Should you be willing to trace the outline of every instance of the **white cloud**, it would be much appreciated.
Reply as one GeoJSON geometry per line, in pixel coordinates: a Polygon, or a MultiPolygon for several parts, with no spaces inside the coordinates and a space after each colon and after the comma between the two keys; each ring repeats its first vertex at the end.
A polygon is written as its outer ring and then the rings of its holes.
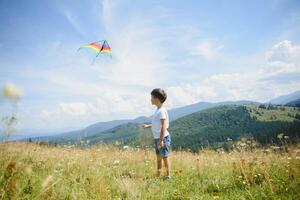
{"type": "MultiPolygon", "coordinates": [[[[35,127],[38,128],[48,127],[55,128],[61,128],[67,126],[74,126],[74,125],[83,127],[97,122],[121,119],[132,119],[139,116],[144,115],[149,115],[153,112],[153,108],[150,103],[150,94],[139,93],[133,96],[123,95],[121,91],[114,90],[106,93],[99,94],[93,98],[95,100],[92,100],[89,98],[82,101],[76,101],[62,102],[57,105],[46,108],[42,108],[38,116],[31,115],[30,119],[35,121],[35,127]]],[[[24,121],[28,122],[28,119],[24,119],[24,121]]]]}
{"type": "Polygon", "coordinates": [[[82,35],[85,35],[81,26],[78,21],[77,17],[69,10],[65,10],[64,13],[65,16],[69,23],[73,26],[76,31],[82,35]]]}
{"type": "Polygon", "coordinates": [[[169,100],[172,106],[176,107],[198,102],[201,101],[216,102],[220,101],[239,100],[245,99],[252,100],[257,100],[262,96],[258,96],[256,88],[259,87],[263,87],[257,81],[256,74],[247,74],[233,73],[231,74],[215,74],[208,77],[202,80],[197,83],[191,84],[184,84],[173,87],[167,88],[169,95],[169,100]]]}
{"type": "Polygon", "coordinates": [[[48,120],[49,118],[50,116],[51,118],[51,113],[47,110],[46,109],[42,109],[41,113],[40,114],[40,118],[44,120],[48,120]]]}
{"type": "Polygon", "coordinates": [[[203,40],[205,41],[200,41],[195,47],[192,51],[191,54],[194,55],[199,55],[203,57],[204,59],[208,60],[212,60],[216,58],[220,55],[222,48],[223,50],[224,45],[222,44],[220,44],[211,40],[203,40]]]}
{"type": "Polygon", "coordinates": [[[85,115],[88,111],[89,113],[90,108],[91,107],[87,104],[80,102],[75,102],[71,103],[62,103],[58,105],[61,107],[62,111],[66,113],[66,114],[78,116],[76,115],[85,115]]]}
{"type": "Polygon", "coordinates": [[[209,77],[203,80],[198,83],[192,84],[184,84],[176,86],[166,88],[168,95],[168,102],[171,107],[177,107],[199,102],[201,101],[216,102],[224,101],[245,100],[249,100],[263,102],[267,101],[272,98],[288,93],[293,92],[300,89],[300,82],[296,81],[288,84],[276,84],[271,80],[260,80],[266,77],[264,73],[260,72],[252,72],[254,73],[240,74],[242,73],[224,74],[216,74],[209,77]]]}
{"type": "Polygon", "coordinates": [[[300,67],[299,63],[286,62],[280,61],[271,61],[273,62],[269,62],[266,69],[266,74],[267,72],[269,76],[273,76],[283,74],[300,73],[300,67]]]}
{"type": "Polygon", "coordinates": [[[271,50],[266,53],[266,57],[268,61],[268,65],[266,69],[267,72],[274,76],[275,75],[287,73],[291,74],[292,73],[300,73],[300,45],[296,45],[292,44],[292,42],[288,40],[284,40],[274,45],[271,49],[271,50]]]}
{"type": "Polygon", "coordinates": [[[150,109],[150,105],[148,100],[150,97],[145,98],[146,95],[141,94],[137,94],[133,96],[126,96],[119,92],[112,90],[114,91],[104,92],[102,94],[98,94],[93,101],[77,102],[70,102],[60,103],[59,105],[63,114],[74,116],[85,115],[87,118],[89,114],[101,115],[114,114],[118,114],[122,113],[127,115],[133,117],[145,114],[145,113],[149,113],[150,109]]]}
{"type": "Polygon", "coordinates": [[[162,84],[164,80],[164,71],[167,70],[163,65],[163,60],[167,53],[161,49],[161,45],[157,45],[157,39],[162,32],[155,24],[155,16],[150,21],[147,17],[139,16],[134,17],[126,16],[127,20],[120,18],[119,13],[121,3],[118,4],[114,1],[109,1],[105,0],[103,3],[103,18],[105,26],[109,35],[111,35],[110,39],[113,50],[113,61],[100,77],[108,79],[113,82],[116,82],[120,84],[150,86],[162,84]]]}
{"type": "Polygon", "coordinates": [[[280,43],[274,45],[271,49],[271,50],[266,53],[266,58],[270,61],[278,61],[287,62],[298,61],[300,60],[299,55],[300,57],[300,44],[299,46],[295,45],[293,45],[291,41],[287,40],[286,40],[279,42],[280,43]]]}
{"type": "Polygon", "coordinates": [[[201,101],[215,101],[240,100],[244,99],[249,100],[253,100],[263,102],[267,101],[274,97],[293,92],[300,89],[300,57],[299,46],[293,45],[291,41],[286,40],[274,45],[266,54],[267,65],[257,71],[250,71],[246,73],[239,72],[233,73],[224,73],[214,74],[204,79],[192,84],[183,84],[167,88],[171,105],[176,107],[198,102],[201,101]],[[288,81],[283,80],[283,78],[288,79],[288,81]]]}

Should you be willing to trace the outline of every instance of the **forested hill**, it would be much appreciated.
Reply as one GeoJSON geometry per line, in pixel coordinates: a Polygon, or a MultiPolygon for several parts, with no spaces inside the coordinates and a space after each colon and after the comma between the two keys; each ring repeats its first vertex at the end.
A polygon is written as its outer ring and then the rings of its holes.
{"type": "Polygon", "coordinates": [[[249,105],[245,106],[222,106],[215,108],[204,110],[179,119],[173,122],[170,127],[170,131],[173,137],[173,147],[184,147],[192,149],[197,149],[201,147],[211,146],[217,148],[226,146],[228,140],[236,140],[243,136],[249,137],[253,136],[256,141],[262,144],[281,142],[277,136],[280,134],[287,135],[290,141],[295,141],[296,138],[300,136],[300,112],[298,108],[290,107],[266,105],[249,105]]]}
{"type": "MultiPolygon", "coordinates": [[[[228,140],[233,141],[237,140],[242,136],[253,136],[255,140],[262,144],[276,142],[280,142],[276,135],[281,134],[289,136],[289,140],[293,141],[300,136],[300,113],[299,108],[283,106],[263,105],[227,105],[208,109],[197,112],[178,119],[170,123],[169,131],[171,134],[173,148],[188,148],[194,150],[204,147],[209,147],[217,148],[226,146],[228,140]]],[[[80,141],[71,142],[77,144],[84,143],[90,145],[98,143],[114,143],[124,145],[149,145],[152,141],[152,137],[150,129],[146,130],[140,128],[138,124],[132,123],[128,123],[116,127],[107,131],[101,132],[93,136],[84,138],[80,141]]],[[[56,143],[63,143],[63,141],[56,141],[56,143]]]]}

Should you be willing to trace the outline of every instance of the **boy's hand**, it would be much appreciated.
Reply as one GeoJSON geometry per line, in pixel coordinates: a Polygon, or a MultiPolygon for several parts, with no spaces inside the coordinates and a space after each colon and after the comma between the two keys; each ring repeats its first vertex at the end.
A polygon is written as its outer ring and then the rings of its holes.
{"type": "Polygon", "coordinates": [[[152,126],[149,124],[142,124],[142,127],[145,128],[150,128],[152,126]]]}
{"type": "Polygon", "coordinates": [[[157,146],[159,147],[157,148],[162,148],[164,145],[163,141],[160,141],[159,139],[157,146]]]}

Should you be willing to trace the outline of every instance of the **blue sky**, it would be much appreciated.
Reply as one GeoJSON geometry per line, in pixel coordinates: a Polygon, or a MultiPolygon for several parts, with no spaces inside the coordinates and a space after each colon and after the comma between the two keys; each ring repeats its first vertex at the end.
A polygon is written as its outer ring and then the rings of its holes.
{"type": "Polygon", "coordinates": [[[79,128],[100,121],[137,117],[141,115],[150,115],[155,108],[151,107],[149,92],[156,87],[162,87],[168,92],[167,108],[173,108],[203,101],[213,102],[244,99],[264,102],[281,95],[300,90],[300,1],[295,0],[237,1],[167,1],[91,0],[82,1],[60,0],[43,1],[33,0],[20,1],[14,0],[1,0],[0,5],[0,86],[10,83],[22,89],[24,93],[19,103],[20,129],[53,130],[79,128]],[[90,65],[94,52],[76,51],[80,45],[106,38],[113,49],[113,58],[98,57],[94,65],[90,65]]]}

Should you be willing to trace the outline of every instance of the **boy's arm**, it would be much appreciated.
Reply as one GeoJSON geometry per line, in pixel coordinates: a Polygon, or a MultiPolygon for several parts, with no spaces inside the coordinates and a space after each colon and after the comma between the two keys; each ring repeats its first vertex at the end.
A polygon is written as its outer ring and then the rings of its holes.
{"type": "Polygon", "coordinates": [[[160,135],[159,146],[161,146],[162,148],[163,144],[163,139],[166,131],[167,121],[166,122],[167,117],[166,112],[163,111],[158,114],[160,115],[161,127],[160,135]]]}
{"type": "Polygon", "coordinates": [[[167,123],[166,124],[166,119],[162,119],[160,120],[161,122],[162,127],[160,133],[160,138],[159,142],[161,143],[162,142],[166,131],[166,127],[167,123]]]}

